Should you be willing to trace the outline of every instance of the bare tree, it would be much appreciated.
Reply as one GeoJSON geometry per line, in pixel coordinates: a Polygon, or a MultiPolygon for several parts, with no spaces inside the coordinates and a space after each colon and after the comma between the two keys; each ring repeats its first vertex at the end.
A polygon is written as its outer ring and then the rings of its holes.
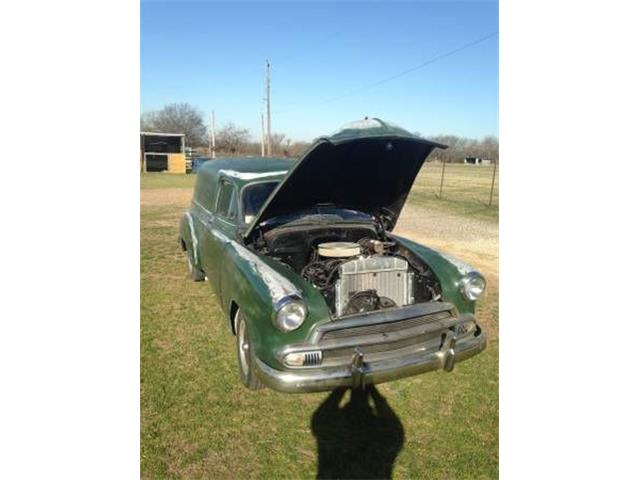
{"type": "Polygon", "coordinates": [[[169,133],[184,133],[186,137],[187,145],[195,147],[207,145],[207,130],[205,126],[202,113],[195,107],[187,103],[173,103],[166,106],[159,110],[144,112],[141,116],[141,130],[146,131],[169,133]]]}
{"type": "Polygon", "coordinates": [[[216,131],[216,150],[225,151],[234,154],[238,152],[249,143],[250,137],[248,129],[242,128],[237,126],[233,123],[228,123],[222,128],[216,131]]]}
{"type": "Polygon", "coordinates": [[[499,142],[497,137],[493,136],[486,136],[480,143],[480,147],[483,153],[483,157],[496,161],[499,161],[499,142]]]}
{"type": "Polygon", "coordinates": [[[437,148],[429,157],[428,161],[444,161],[456,163],[460,163],[464,162],[464,158],[470,156],[490,159],[495,161],[498,160],[499,150],[499,140],[494,136],[487,136],[480,141],[476,139],[454,136],[456,135],[439,135],[428,138],[432,140],[450,146],[445,152],[437,148]]]}
{"type": "Polygon", "coordinates": [[[282,145],[286,138],[286,135],[282,133],[272,133],[271,138],[272,148],[277,149],[282,145]]]}
{"type": "Polygon", "coordinates": [[[288,155],[295,157],[299,157],[306,152],[309,147],[310,147],[311,143],[302,141],[298,141],[288,146],[288,155]]]}

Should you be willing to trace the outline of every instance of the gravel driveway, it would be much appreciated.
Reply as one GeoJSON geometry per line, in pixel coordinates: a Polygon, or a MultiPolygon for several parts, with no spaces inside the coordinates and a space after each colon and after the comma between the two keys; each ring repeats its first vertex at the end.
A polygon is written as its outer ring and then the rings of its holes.
{"type": "Polygon", "coordinates": [[[439,250],[445,250],[455,255],[476,267],[486,275],[492,277],[498,277],[498,223],[474,219],[469,217],[444,213],[421,208],[411,205],[406,205],[395,228],[395,233],[439,250]]]}

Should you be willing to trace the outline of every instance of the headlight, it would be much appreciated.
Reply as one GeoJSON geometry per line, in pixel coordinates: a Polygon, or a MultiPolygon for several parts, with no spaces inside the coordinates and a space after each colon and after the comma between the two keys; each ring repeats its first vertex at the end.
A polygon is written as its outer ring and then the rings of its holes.
{"type": "Polygon", "coordinates": [[[300,327],[306,318],[307,312],[306,306],[301,300],[295,299],[285,299],[277,308],[275,321],[276,325],[281,331],[288,332],[296,329],[300,327]]]}
{"type": "Polygon", "coordinates": [[[483,276],[479,272],[472,271],[467,274],[461,279],[460,284],[460,289],[464,296],[468,299],[472,301],[476,300],[482,295],[485,290],[486,286],[486,282],[483,276]]]}

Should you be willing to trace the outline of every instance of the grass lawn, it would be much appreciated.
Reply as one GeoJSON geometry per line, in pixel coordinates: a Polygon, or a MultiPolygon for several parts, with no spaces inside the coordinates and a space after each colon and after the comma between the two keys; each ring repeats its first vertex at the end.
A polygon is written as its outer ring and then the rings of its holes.
{"type": "Polygon", "coordinates": [[[499,168],[496,172],[495,186],[493,191],[492,206],[488,206],[494,166],[478,166],[458,164],[445,164],[445,169],[442,193],[442,198],[438,198],[442,176],[442,164],[430,164],[425,165],[413,186],[408,200],[410,204],[419,205],[427,208],[440,210],[464,216],[498,222],[498,213],[499,195],[498,191],[499,175],[499,168]]]}
{"type": "MultiPolygon", "coordinates": [[[[177,227],[181,213],[188,207],[194,176],[147,174],[141,176],[141,478],[313,478],[320,472],[347,477],[384,475],[385,467],[397,478],[496,478],[498,474],[498,285],[479,303],[479,321],[490,330],[488,350],[456,367],[452,373],[435,372],[378,386],[378,416],[374,416],[366,402],[351,401],[343,411],[327,402],[331,393],[289,395],[267,390],[249,392],[238,381],[234,342],[207,282],[193,283],[187,279],[185,259],[177,244],[177,227]]],[[[482,198],[486,181],[472,176],[488,167],[460,167],[459,171],[451,167],[450,196],[466,188],[464,197],[449,198],[445,178],[445,200],[435,199],[430,191],[432,180],[421,173],[409,203],[442,209],[463,222],[470,214],[495,224],[499,212],[473,213],[474,192],[482,198]]]]}

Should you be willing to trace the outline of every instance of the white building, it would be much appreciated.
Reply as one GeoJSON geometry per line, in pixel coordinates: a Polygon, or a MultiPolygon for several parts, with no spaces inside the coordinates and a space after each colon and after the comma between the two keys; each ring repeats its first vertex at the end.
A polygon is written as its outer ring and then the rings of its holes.
{"type": "Polygon", "coordinates": [[[478,157],[465,157],[464,162],[465,164],[480,165],[489,165],[493,162],[489,159],[485,159],[478,157]]]}

